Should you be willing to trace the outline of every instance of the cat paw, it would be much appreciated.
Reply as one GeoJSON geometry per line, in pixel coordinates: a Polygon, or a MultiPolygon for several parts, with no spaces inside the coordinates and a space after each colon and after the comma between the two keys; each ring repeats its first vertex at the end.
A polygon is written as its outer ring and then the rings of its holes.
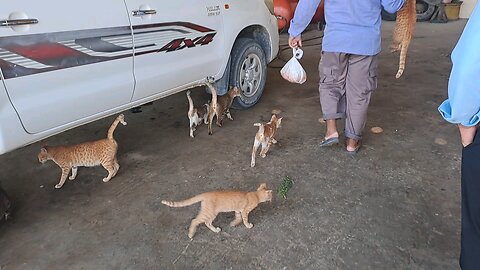
{"type": "Polygon", "coordinates": [[[217,227],[215,227],[213,231],[216,233],[219,233],[221,230],[221,228],[217,227]]]}
{"type": "Polygon", "coordinates": [[[193,238],[194,234],[189,233],[188,236],[190,239],[191,241],[193,238]]]}
{"type": "Polygon", "coordinates": [[[264,153],[260,155],[263,159],[264,158],[266,157],[266,154],[264,153]]]}
{"type": "Polygon", "coordinates": [[[59,189],[64,185],[58,184],[56,185],[55,186],[56,189],[59,189]]]}
{"type": "Polygon", "coordinates": [[[76,178],[71,176],[67,179],[72,180],[74,180],[76,178]]]}
{"type": "Polygon", "coordinates": [[[251,167],[254,167],[255,166],[255,162],[251,162],[251,167]]]}
{"type": "Polygon", "coordinates": [[[104,182],[108,182],[110,179],[106,177],[105,179],[104,177],[102,181],[104,182]]]}
{"type": "Polygon", "coordinates": [[[248,223],[244,225],[249,229],[253,228],[253,224],[252,223],[248,223]]]}

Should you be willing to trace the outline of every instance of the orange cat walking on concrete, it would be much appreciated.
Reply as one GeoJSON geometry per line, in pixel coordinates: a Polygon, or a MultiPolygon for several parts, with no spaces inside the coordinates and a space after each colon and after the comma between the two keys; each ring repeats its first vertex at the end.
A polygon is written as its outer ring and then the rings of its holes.
{"type": "Polygon", "coordinates": [[[119,169],[119,165],[116,156],[118,145],[113,137],[113,133],[119,122],[124,125],[128,124],[124,120],[124,115],[120,114],[112,124],[108,131],[107,138],[105,139],[89,142],[82,143],[70,146],[47,146],[43,147],[38,155],[39,162],[44,163],[49,160],[53,160],[62,170],[60,181],[55,187],[57,189],[62,187],[71,170],[72,174],[68,179],[73,180],[77,175],[77,167],[84,166],[91,167],[101,165],[108,171],[108,176],[103,178],[103,182],[108,182],[111,178],[115,176],[119,169]]]}
{"type": "Polygon", "coordinates": [[[252,228],[253,224],[249,223],[248,218],[249,213],[259,205],[260,203],[272,200],[272,190],[268,190],[266,184],[262,183],[256,191],[252,192],[230,191],[216,191],[204,193],[183,201],[175,202],[162,200],[162,203],[171,207],[185,207],[196,203],[201,202],[201,208],[196,218],[193,219],[190,226],[188,236],[192,239],[199,224],[204,223],[211,230],[217,233],[221,231],[220,227],[215,227],[212,223],[218,214],[222,212],[235,212],[235,219],[229,224],[234,227],[243,221],[244,225],[248,228],[252,228]]]}

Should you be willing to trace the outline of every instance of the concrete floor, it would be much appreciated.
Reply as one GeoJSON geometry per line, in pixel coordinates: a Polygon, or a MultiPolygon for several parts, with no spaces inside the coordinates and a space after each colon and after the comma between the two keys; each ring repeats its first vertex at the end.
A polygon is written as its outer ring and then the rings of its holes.
{"type": "MultiPolygon", "coordinates": [[[[458,21],[445,24],[419,23],[409,54],[406,71],[401,79],[395,80],[398,56],[382,51],[379,67],[379,86],[372,100],[362,149],[355,158],[348,157],[342,147],[319,148],[318,143],[325,129],[322,123],[317,91],[319,46],[307,47],[302,62],[309,76],[305,85],[292,85],[283,80],[275,67],[270,68],[265,93],[258,105],[247,111],[233,111],[234,122],[227,121],[222,128],[214,127],[214,136],[208,136],[206,126],[199,127],[195,140],[188,137],[187,102],[184,92],[156,102],[136,115],[126,111],[127,126],[119,126],[114,136],[119,143],[120,172],[108,183],[101,182],[106,172],[101,168],[80,168],[76,181],[68,181],[60,191],[53,188],[58,181],[60,170],[52,161],[42,166],[35,158],[42,144],[69,144],[103,138],[113,118],[104,119],[1,156],[0,180],[15,202],[14,219],[0,226],[0,269],[326,269],[458,269],[460,214],[460,145],[455,127],[443,121],[436,108],[445,98],[450,65],[449,55],[466,21],[458,21]],[[276,196],[273,202],[261,204],[250,216],[253,228],[227,226],[233,214],[220,214],[214,223],[223,229],[216,235],[202,224],[192,242],[187,238],[187,229],[199,206],[170,209],[159,202],[163,199],[179,200],[202,192],[219,189],[254,190],[262,181],[276,189],[287,174],[296,181],[286,201],[276,196]],[[269,120],[271,109],[280,109],[284,120],[277,137],[279,144],[272,147],[266,159],[258,159],[256,168],[249,168],[250,153],[256,128],[252,123],[269,120]],[[384,133],[374,134],[368,130],[374,126],[383,127],[384,133]]],[[[384,23],[384,48],[389,44],[393,23],[384,23]]],[[[192,95],[196,101],[209,98],[203,91],[195,90],[192,95]]],[[[305,38],[318,36],[320,32],[307,32],[305,38]]],[[[283,58],[290,58],[288,49],[283,58]]],[[[283,65],[275,61],[272,66],[283,65]]]]}

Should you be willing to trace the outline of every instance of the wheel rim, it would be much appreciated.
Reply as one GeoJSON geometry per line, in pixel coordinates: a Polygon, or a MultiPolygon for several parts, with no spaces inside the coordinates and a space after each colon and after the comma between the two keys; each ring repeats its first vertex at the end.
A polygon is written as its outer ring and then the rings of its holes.
{"type": "Polygon", "coordinates": [[[254,96],[257,92],[259,88],[262,77],[262,72],[263,72],[260,59],[257,55],[252,53],[247,56],[244,60],[241,66],[240,71],[240,89],[245,97],[250,97],[254,96]]]}

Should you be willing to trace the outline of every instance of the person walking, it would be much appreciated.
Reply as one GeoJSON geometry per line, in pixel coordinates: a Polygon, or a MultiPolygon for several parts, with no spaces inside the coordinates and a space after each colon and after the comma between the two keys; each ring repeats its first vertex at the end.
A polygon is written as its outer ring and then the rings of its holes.
{"type": "Polygon", "coordinates": [[[480,119],[480,31],[480,4],[477,3],[465,28],[452,53],[451,58],[453,64],[448,85],[448,98],[438,108],[440,113],[446,121],[458,125],[462,147],[461,178],[461,244],[460,265],[463,270],[480,269],[480,134],[478,130],[480,119]]]}
{"type": "MultiPolygon", "coordinates": [[[[381,14],[382,6],[387,12],[394,13],[402,7],[406,0],[325,0],[325,15],[326,27],[324,33],[321,57],[319,66],[320,78],[319,87],[321,108],[327,128],[324,138],[320,141],[320,146],[327,146],[339,143],[339,134],[337,130],[337,119],[345,119],[346,150],[350,153],[357,153],[361,145],[362,134],[366,123],[367,111],[372,91],[377,88],[377,70],[378,54],[381,49],[381,14]]],[[[288,31],[289,35],[289,46],[293,48],[302,47],[302,41],[301,34],[309,24],[321,0],[300,0],[296,9],[288,31]]]]}

